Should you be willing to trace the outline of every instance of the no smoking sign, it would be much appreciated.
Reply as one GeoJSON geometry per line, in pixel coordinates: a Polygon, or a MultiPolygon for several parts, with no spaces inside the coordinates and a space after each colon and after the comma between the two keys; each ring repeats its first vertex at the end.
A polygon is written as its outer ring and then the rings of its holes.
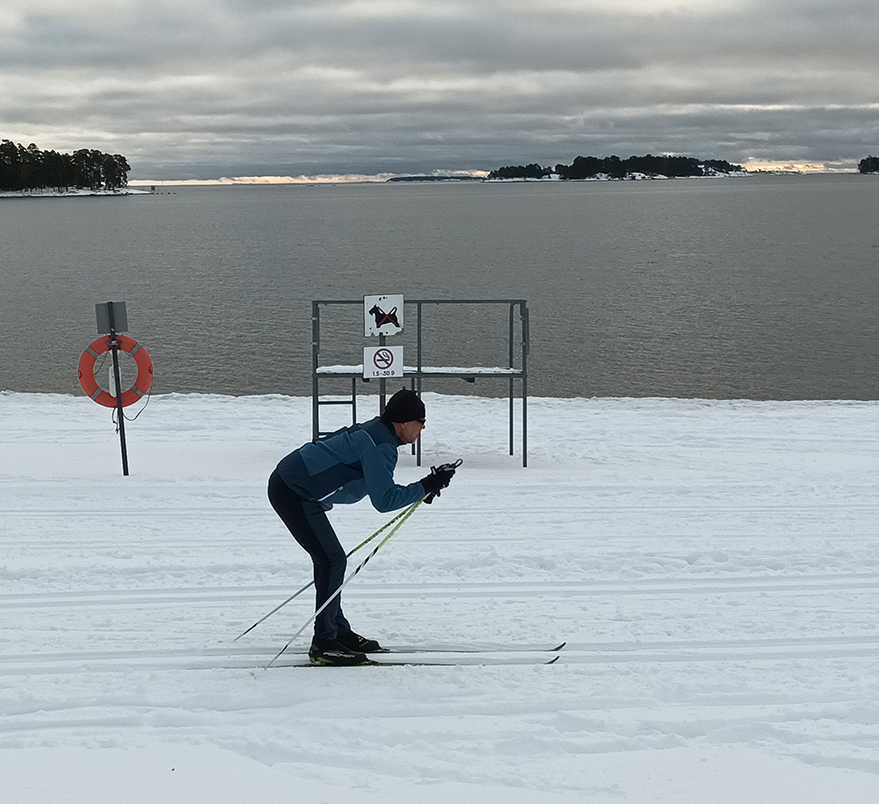
{"type": "Polygon", "coordinates": [[[363,375],[364,379],[378,378],[403,377],[403,346],[380,346],[378,347],[364,347],[363,354],[363,375]]]}

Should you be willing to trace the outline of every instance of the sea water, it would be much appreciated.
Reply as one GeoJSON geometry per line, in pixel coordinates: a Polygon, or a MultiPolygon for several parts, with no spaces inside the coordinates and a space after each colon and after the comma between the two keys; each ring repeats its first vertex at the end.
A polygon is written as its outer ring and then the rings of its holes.
{"type": "MultiPolygon", "coordinates": [[[[543,396],[647,396],[757,399],[879,399],[877,324],[879,285],[879,178],[851,174],[614,182],[369,184],[205,187],[158,187],[156,194],[110,198],[0,198],[0,390],[79,393],[76,367],[80,353],[96,336],[94,304],[112,300],[127,301],[130,334],[148,348],[155,366],[154,392],[277,393],[300,395],[311,393],[312,301],[399,292],[409,299],[525,299],[530,313],[529,394],[543,396]]],[[[443,366],[504,365],[508,360],[508,309],[463,307],[429,311],[424,330],[424,363],[443,366]]],[[[359,363],[363,346],[362,311],[356,306],[322,320],[323,362],[359,363]]],[[[457,380],[427,382],[424,389],[504,395],[507,381],[483,379],[472,387],[457,380]]]]}

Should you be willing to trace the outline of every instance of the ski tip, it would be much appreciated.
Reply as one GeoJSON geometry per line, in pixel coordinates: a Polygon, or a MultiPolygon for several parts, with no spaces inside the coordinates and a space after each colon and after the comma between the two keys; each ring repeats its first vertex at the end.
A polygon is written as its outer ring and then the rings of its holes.
{"type": "Polygon", "coordinates": [[[546,665],[550,665],[554,664],[559,661],[560,657],[561,656],[556,656],[544,664],[546,665]]]}
{"type": "Polygon", "coordinates": [[[561,650],[565,647],[567,643],[566,642],[562,642],[562,643],[555,647],[551,649],[551,652],[556,652],[561,650]]]}

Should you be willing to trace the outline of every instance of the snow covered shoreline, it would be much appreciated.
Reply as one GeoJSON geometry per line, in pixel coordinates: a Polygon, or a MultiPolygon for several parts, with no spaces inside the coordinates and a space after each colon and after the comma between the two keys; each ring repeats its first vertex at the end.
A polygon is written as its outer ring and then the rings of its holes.
{"type": "MultiPolygon", "coordinates": [[[[456,482],[430,509],[423,507],[346,591],[346,612],[357,630],[392,644],[568,641],[556,666],[259,669],[309,614],[309,601],[297,600],[233,646],[230,640],[309,578],[304,555],[291,541],[265,501],[265,480],[278,458],[310,437],[309,398],[158,395],[128,431],[132,476],[121,478],[118,442],[106,411],[82,397],[2,392],[0,396],[0,558],[1,792],[12,803],[239,802],[248,794],[332,802],[442,801],[456,795],[486,802],[661,802],[665,804],[858,804],[879,800],[879,533],[879,403],[617,399],[529,399],[529,469],[506,453],[506,400],[425,395],[429,421],[423,444],[425,465],[464,457],[456,482]]],[[[389,518],[363,504],[331,513],[343,542],[350,547],[389,518]]],[[[425,472],[402,450],[397,476],[407,483],[425,472]]]]}
{"type": "Polygon", "coordinates": [[[638,172],[630,172],[621,177],[616,177],[606,173],[601,173],[587,178],[563,179],[556,173],[543,178],[487,178],[482,181],[486,183],[535,182],[592,182],[615,181],[645,181],[652,180],[663,181],[699,179],[734,178],[744,178],[756,175],[754,171],[734,171],[726,172],[714,170],[702,176],[669,176],[661,174],[649,174],[638,172]]]}
{"type": "Polygon", "coordinates": [[[54,190],[38,190],[4,191],[0,192],[0,198],[56,198],[79,197],[143,195],[153,194],[148,190],[133,188],[126,188],[117,190],[70,189],[62,191],[54,190]]]}

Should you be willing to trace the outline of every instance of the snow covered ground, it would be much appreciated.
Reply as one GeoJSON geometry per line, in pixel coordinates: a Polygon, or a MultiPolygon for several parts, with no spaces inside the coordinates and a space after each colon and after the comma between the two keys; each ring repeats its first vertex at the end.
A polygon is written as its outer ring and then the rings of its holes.
{"type": "MultiPolygon", "coordinates": [[[[357,630],[391,645],[568,643],[556,665],[296,669],[262,667],[310,614],[310,601],[299,598],[237,643],[234,637],[309,579],[308,562],[266,503],[265,482],[276,461],[310,435],[310,399],[282,397],[158,396],[128,429],[131,477],[122,478],[118,443],[106,409],[69,396],[0,393],[0,800],[6,804],[89,804],[291,802],[446,802],[453,797],[492,804],[559,802],[695,804],[860,804],[879,800],[879,403],[774,403],[667,400],[531,400],[529,468],[506,454],[506,401],[427,394],[424,464],[465,458],[451,488],[433,506],[422,506],[345,591],[345,610],[357,630]]],[[[344,543],[350,548],[390,518],[361,503],[330,514],[344,543]]],[[[402,450],[397,478],[408,483],[424,474],[402,450]]]]}

